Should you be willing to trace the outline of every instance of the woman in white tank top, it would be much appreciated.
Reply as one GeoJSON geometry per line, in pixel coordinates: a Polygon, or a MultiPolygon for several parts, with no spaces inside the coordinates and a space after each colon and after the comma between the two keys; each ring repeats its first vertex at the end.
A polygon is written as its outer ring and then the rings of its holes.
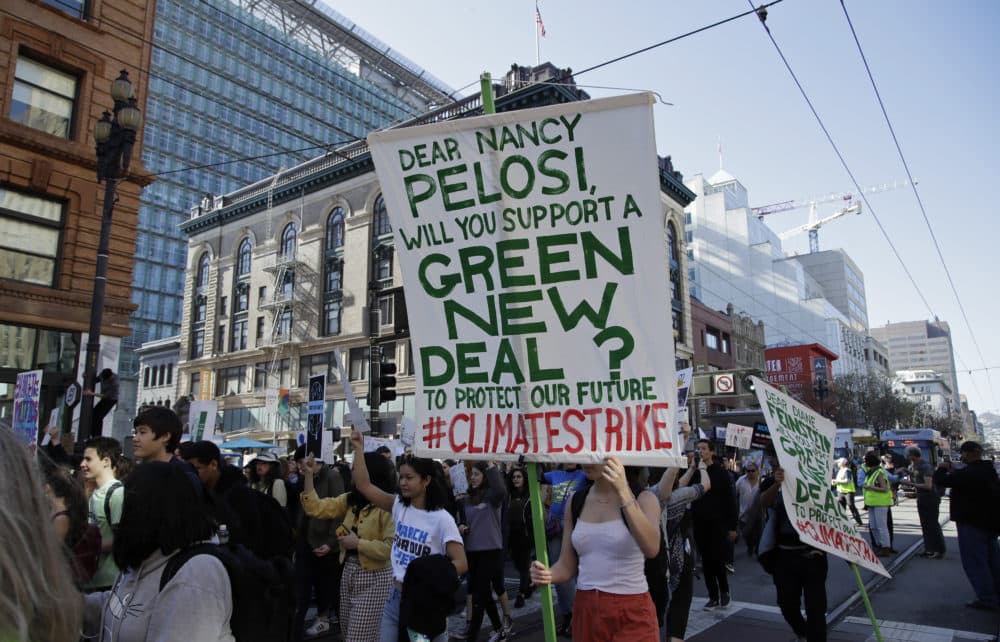
{"type": "Polygon", "coordinates": [[[571,512],[572,496],[568,499],[561,552],[558,562],[549,569],[536,560],[531,571],[533,584],[559,584],[577,576],[577,588],[572,625],[573,640],[577,642],[658,642],[659,630],[655,609],[648,592],[644,571],[644,559],[655,557],[660,547],[660,508],[657,498],[637,484],[633,491],[625,469],[617,457],[606,457],[604,464],[590,464],[583,467],[589,481],[593,482],[586,497],[577,522],[571,512]]]}

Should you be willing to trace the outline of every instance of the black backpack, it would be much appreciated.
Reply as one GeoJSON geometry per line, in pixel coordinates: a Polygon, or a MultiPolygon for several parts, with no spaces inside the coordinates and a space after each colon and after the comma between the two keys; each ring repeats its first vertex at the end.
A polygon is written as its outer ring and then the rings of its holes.
{"type": "Polygon", "coordinates": [[[161,591],[185,563],[194,556],[206,554],[216,557],[225,567],[230,580],[232,596],[232,615],[229,623],[236,642],[286,642],[291,639],[296,604],[294,593],[294,571],[291,561],[283,557],[264,560],[258,557],[245,547],[237,545],[220,545],[205,543],[192,546],[177,553],[169,559],[163,571],[159,585],[161,591]]]}
{"type": "Polygon", "coordinates": [[[254,552],[266,559],[276,556],[291,557],[294,550],[294,541],[292,531],[292,524],[287,511],[271,496],[251,489],[256,505],[259,522],[256,526],[258,531],[255,535],[255,539],[258,543],[257,548],[254,552]]]}
{"type": "MultiPolygon", "coordinates": [[[[669,573],[669,563],[666,540],[663,530],[659,524],[656,525],[660,535],[660,543],[657,556],[645,559],[644,569],[648,590],[656,611],[658,624],[662,625],[669,599],[667,588],[669,573]]],[[[574,528],[580,517],[587,496],[593,484],[588,483],[573,494],[570,507],[574,528]]],[[[624,514],[624,509],[620,509],[622,518],[627,528],[630,528],[624,514]]]]}

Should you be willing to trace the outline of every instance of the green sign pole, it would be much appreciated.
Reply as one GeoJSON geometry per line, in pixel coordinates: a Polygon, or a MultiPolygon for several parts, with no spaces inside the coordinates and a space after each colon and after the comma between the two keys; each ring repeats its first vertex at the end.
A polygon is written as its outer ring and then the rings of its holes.
{"type": "MultiPolygon", "coordinates": [[[[526,474],[529,486],[534,541],[537,560],[548,566],[547,545],[545,530],[544,515],[541,498],[537,462],[528,462],[526,474]]],[[[543,620],[543,628],[546,642],[556,642],[555,619],[551,585],[540,586],[540,592],[543,620]]],[[[491,74],[485,71],[480,77],[483,114],[495,114],[495,106],[491,74]]]]}
{"type": "Polygon", "coordinates": [[[861,577],[860,573],[856,564],[852,563],[850,565],[854,575],[868,615],[872,625],[877,642],[884,642],[868,595],[861,577]]]}

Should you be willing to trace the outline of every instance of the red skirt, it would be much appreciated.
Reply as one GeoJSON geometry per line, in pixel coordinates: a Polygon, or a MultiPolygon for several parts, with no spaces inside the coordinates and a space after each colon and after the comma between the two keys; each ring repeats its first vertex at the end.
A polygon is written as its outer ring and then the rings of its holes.
{"type": "Polygon", "coordinates": [[[625,595],[608,593],[597,590],[576,590],[572,622],[572,639],[577,642],[658,642],[660,637],[654,604],[648,593],[625,595]]]}

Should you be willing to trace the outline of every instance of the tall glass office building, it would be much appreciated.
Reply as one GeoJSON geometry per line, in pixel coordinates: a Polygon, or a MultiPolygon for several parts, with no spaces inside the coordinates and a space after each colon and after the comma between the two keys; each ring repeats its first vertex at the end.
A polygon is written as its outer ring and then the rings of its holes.
{"type": "Polygon", "coordinates": [[[205,194],[223,194],[319,155],[324,145],[337,146],[451,101],[454,91],[325,5],[291,0],[236,1],[220,0],[158,0],[145,122],[144,167],[159,176],[142,194],[132,296],[139,309],[133,314],[131,336],[123,341],[119,371],[122,382],[122,422],[133,408],[138,361],[135,349],[144,342],[178,334],[181,322],[186,244],[177,226],[205,194]]]}

